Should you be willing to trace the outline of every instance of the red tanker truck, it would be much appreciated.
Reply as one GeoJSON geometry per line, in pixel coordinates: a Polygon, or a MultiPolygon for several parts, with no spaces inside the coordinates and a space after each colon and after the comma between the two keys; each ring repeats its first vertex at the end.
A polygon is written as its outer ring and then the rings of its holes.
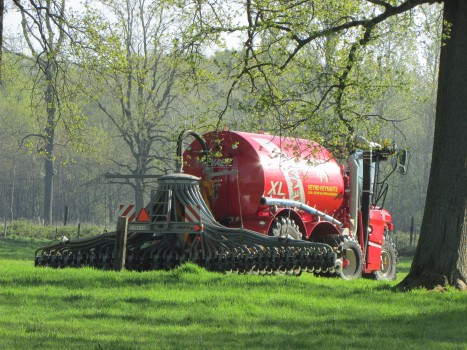
{"type": "MultiPolygon", "coordinates": [[[[387,188],[386,178],[380,180],[380,163],[396,152],[359,138],[355,141],[359,148],[350,155],[346,164],[339,164],[325,147],[308,140],[232,131],[210,132],[201,136],[191,130],[180,134],[177,146],[177,172],[158,177],[158,187],[152,191],[150,200],[146,207],[141,209],[135,221],[119,220],[118,230],[93,237],[56,242],[37,249],[35,255],[35,266],[68,267],[86,266],[104,269],[123,268],[140,271],[174,268],[185,262],[195,263],[211,271],[262,274],[283,274],[298,275],[305,271],[317,274],[336,275],[346,279],[357,278],[363,275],[386,280],[394,279],[396,274],[396,251],[391,238],[393,227],[391,214],[376,203],[383,203],[387,188]]],[[[394,170],[405,170],[406,152],[399,152],[394,170]]]]}
{"type": "MultiPolygon", "coordinates": [[[[350,156],[345,165],[339,164],[325,147],[309,140],[233,131],[213,132],[203,134],[204,141],[196,140],[183,151],[183,172],[201,178],[204,197],[217,221],[227,227],[240,227],[267,235],[326,243],[343,254],[341,276],[354,279],[362,274],[379,279],[391,280],[395,278],[397,254],[391,238],[393,227],[391,214],[375,203],[383,198],[387,190],[387,183],[379,180],[380,162],[386,160],[394,152],[360,138],[356,140],[361,149],[350,156]]],[[[397,166],[403,169],[405,163],[399,162],[397,166]]],[[[406,153],[402,152],[400,158],[406,158],[406,153]]]]}

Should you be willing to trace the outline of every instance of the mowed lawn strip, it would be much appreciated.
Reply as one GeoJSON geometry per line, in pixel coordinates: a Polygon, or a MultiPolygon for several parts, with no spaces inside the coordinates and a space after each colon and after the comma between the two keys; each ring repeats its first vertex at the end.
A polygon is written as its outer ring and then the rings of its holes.
{"type": "MultiPolygon", "coordinates": [[[[88,268],[59,270],[33,267],[33,243],[7,239],[0,241],[0,349],[279,349],[309,349],[321,347],[330,349],[467,349],[467,294],[451,290],[445,293],[429,292],[421,290],[408,293],[398,293],[391,290],[397,281],[389,283],[364,279],[348,281],[332,278],[320,278],[307,273],[299,277],[273,276],[231,275],[208,272],[190,263],[172,271],[132,272],[100,271],[88,268]]],[[[411,260],[401,261],[398,280],[407,273],[411,260]]]]}

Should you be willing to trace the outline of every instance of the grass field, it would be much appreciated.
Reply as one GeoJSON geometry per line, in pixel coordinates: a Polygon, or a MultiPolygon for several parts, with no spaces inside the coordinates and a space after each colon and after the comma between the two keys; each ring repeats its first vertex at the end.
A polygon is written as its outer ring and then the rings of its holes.
{"type": "Polygon", "coordinates": [[[467,294],[453,290],[443,293],[419,290],[408,293],[393,292],[391,288],[408,272],[410,260],[404,258],[401,262],[397,281],[389,283],[369,280],[346,281],[315,277],[310,274],[294,277],[225,275],[207,272],[193,265],[186,265],[170,272],[116,272],[87,269],[55,269],[33,267],[33,252],[41,243],[32,240],[4,239],[0,241],[0,349],[279,349],[467,349],[467,294]]]}

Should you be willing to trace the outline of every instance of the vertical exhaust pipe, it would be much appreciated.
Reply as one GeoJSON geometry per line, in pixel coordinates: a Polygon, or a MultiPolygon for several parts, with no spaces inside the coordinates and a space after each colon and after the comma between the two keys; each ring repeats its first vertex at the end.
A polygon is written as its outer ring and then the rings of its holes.
{"type": "Polygon", "coordinates": [[[355,140],[356,145],[363,150],[363,175],[362,188],[361,203],[362,223],[364,242],[364,257],[365,261],[368,254],[369,228],[370,213],[372,198],[371,169],[372,171],[372,148],[382,147],[379,144],[371,142],[360,136],[357,136],[355,140]]]}
{"type": "Polygon", "coordinates": [[[349,229],[353,237],[356,237],[357,233],[358,216],[359,204],[359,186],[358,175],[359,165],[357,160],[355,154],[351,154],[348,159],[348,163],[350,172],[350,190],[349,207],[350,221],[350,225],[349,229]]]}
{"type": "Polygon", "coordinates": [[[363,234],[364,232],[365,259],[368,254],[369,228],[370,208],[372,195],[371,186],[371,175],[372,157],[372,153],[371,148],[363,152],[363,172],[362,195],[361,206],[362,218],[363,234]]]}

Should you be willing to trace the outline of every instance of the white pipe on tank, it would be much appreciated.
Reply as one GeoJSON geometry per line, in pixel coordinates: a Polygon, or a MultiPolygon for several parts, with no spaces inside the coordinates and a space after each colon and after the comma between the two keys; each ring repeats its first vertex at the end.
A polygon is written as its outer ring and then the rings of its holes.
{"type": "Polygon", "coordinates": [[[294,207],[302,210],[312,215],[317,215],[334,224],[340,227],[344,226],[341,222],[331,216],[305,204],[301,202],[288,199],[273,198],[267,197],[263,197],[259,200],[261,205],[267,205],[272,206],[277,205],[294,207]]]}

